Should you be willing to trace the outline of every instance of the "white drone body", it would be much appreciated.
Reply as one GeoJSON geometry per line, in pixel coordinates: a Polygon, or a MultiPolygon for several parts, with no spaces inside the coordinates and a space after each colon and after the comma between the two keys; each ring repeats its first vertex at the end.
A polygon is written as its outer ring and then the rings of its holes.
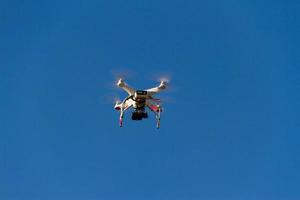
{"type": "Polygon", "coordinates": [[[119,123],[121,128],[123,126],[123,122],[124,112],[130,108],[132,107],[134,111],[132,113],[132,120],[141,120],[145,118],[148,118],[148,114],[146,111],[146,107],[150,110],[155,114],[157,122],[157,128],[161,127],[160,126],[160,120],[162,109],[160,103],[160,99],[157,99],[152,96],[160,92],[165,89],[166,89],[167,85],[167,81],[161,81],[159,86],[150,89],[142,90],[136,90],[130,87],[125,83],[123,79],[119,79],[117,83],[117,86],[121,88],[128,93],[128,96],[121,102],[116,102],[115,107],[114,105],[115,110],[119,111],[120,113],[119,123]]]}

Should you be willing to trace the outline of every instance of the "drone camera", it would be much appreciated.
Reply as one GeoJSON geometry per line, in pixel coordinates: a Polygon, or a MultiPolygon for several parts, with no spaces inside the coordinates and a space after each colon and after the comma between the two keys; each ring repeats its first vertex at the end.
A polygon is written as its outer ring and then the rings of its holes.
{"type": "Polygon", "coordinates": [[[143,112],[135,111],[136,112],[132,112],[132,120],[142,120],[144,118],[148,118],[148,113],[147,112],[143,112]]]}

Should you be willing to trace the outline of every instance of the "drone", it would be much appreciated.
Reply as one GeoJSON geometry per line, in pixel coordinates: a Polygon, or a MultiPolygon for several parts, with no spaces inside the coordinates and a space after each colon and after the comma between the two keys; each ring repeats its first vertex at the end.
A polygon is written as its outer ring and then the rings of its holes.
{"type": "Polygon", "coordinates": [[[155,114],[156,120],[156,124],[157,130],[160,126],[160,121],[162,109],[161,102],[161,100],[153,97],[156,94],[166,89],[168,84],[167,80],[162,80],[158,86],[156,87],[144,90],[136,90],[127,85],[124,80],[121,78],[117,81],[117,86],[121,88],[126,92],[128,93],[128,96],[122,101],[117,101],[115,104],[114,109],[120,112],[119,122],[119,126],[121,127],[123,126],[123,122],[124,112],[128,110],[129,108],[133,108],[133,110],[131,118],[133,120],[141,120],[146,119],[148,118],[148,114],[146,110],[146,108],[147,108],[155,114]]]}

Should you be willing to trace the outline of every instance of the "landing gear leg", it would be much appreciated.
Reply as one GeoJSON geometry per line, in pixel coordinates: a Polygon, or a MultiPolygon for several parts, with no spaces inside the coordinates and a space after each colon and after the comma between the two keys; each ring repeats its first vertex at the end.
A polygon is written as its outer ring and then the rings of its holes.
{"type": "Polygon", "coordinates": [[[123,119],[124,118],[120,117],[119,122],[119,126],[122,127],[123,125],[123,119]]]}
{"type": "Polygon", "coordinates": [[[161,128],[160,127],[160,122],[161,114],[161,110],[159,109],[156,115],[157,124],[156,125],[157,129],[161,128]]]}
{"type": "Polygon", "coordinates": [[[122,127],[123,125],[123,118],[124,112],[122,107],[119,120],[119,126],[122,127]]]}

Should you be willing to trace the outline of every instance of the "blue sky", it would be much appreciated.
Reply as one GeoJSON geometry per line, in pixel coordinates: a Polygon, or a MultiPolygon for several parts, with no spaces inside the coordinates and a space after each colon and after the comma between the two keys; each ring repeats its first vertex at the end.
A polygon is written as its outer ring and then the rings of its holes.
{"type": "Polygon", "coordinates": [[[234,0],[190,1],[95,1],[36,1],[0,1],[0,87],[1,91],[0,106],[0,200],[66,199],[109,200],[125,199],[132,200],[164,199],[213,200],[267,200],[295,200],[300,198],[300,150],[299,145],[300,75],[300,26],[299,1],[238,1],[234,0]],[[129,79],[128,83],[139,88],[150,87],[157,83],[150,78],[157,74],[170,73],[175,90],[168,93],[173,102],[165,105],[161,130],[156,130],[153,117],[143,122],[130,121],[130,112],[125,117],[124,128],[118,128],[118,114],[104,97],[115,92],[124,97],[126,93],[107,87],[114,80],[111,70],[124,69],[135,72],[136,76],[129,79]]]}

